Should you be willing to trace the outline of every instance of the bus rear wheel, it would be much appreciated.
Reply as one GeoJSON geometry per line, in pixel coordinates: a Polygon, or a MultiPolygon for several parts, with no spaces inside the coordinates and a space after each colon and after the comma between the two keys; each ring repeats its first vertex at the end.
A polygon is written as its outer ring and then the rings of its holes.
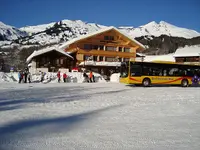
{"type": "Polygon", "coordinates": [[[181,83],[181,86],[184,87],[188,87],[189,85],[188,80],[187,79],[183,79],[181,83]]]}
{"type": "Polygon", "coordinates": [[[144,78],[142,83],[144,87],[149,87],[151,84],[151,82],[149,78],[145,78],[145,80],[144,78]]]}

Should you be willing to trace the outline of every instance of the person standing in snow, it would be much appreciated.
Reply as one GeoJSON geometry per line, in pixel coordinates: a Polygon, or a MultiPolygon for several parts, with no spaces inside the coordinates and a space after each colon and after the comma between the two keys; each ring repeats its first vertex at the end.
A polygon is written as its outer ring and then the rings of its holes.
{"type": "Polygon", "coordinates": [[[44,73],[42,71],[40,76],[41,80],[39,81],[43,82],[44,78],[44,73]]]}
{"type": "Polygon", "coordinates": [[[65,72],[63,75],[63,81],[66,82],[67,76],[67,74],[65,72]]]}
{"type": "Polygon", "coordinates": [[[89,76],[89,79],[92,84],[93,80],[92,82],[93,78],[93,74],[91,70],[89,76]]]}
{"type": "Polygon", "coordinates": [[[25,67],[24,74],[24,83],[27,83],[28,71],[27,67],[26,69],[25,67]]]}
{"type": "Polygon", "coordinates": [[[86,72],[83,73],[84,81],[82,82],[89,82],[88,78],[88,74],[87,76],[86,72]]]}
{"type": "Polygon", "coordinates": [[[22,72],[20,70],[18,73],[19,82],[17,83],[21,83],[23,77],[22,76],[22,72]]]}
{"type": "Polygon", "coordinates": [[[30,84],[31,82],[31,75],[29,71],[27,75],[27,77],[30,84]]]}
{"type": "Polygon", "coordinates": [[[58,80],[59,84],[60,83],[60,79],[61,75],[60,76],[60,72],[59,70],[57,74],[58,80]]]}

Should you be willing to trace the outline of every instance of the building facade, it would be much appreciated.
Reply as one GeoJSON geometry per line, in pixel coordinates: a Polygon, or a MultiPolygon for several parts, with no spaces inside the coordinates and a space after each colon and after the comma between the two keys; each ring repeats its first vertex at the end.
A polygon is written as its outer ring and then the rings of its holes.
{"type": "Polygon", "coordinates": [[[126,35],[114,27],[109,27],[100,30],[96,32],[77,38],[62,45],[60,48],[71,55],[76,63],[76,67],[89,69],[102,74],[102,73],[105,74],[109,76],[112,72],[116,72],[120,65],[119,61],[120,62],[132,60],[135,60],[137,51],[138,52],[142,52],[145,48],[142,44],[126,35]]]}

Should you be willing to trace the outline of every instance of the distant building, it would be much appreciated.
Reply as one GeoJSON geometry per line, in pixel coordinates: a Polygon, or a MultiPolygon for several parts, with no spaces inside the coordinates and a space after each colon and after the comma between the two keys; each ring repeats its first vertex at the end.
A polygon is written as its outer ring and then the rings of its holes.
{"type": "Polygon", "coordinates": [[[116,28],[114,27],[107,27],[95,32],[85,35],[79,37],[71,40],[65,43],[59,47],[52,47],[36,51],[27,58],[27,62],[31,62],[30,67],[31,65],[32,69],[38,70],[42,68],[48,71],[56,71],[61,68],[66,69],[70,71],[74,68],[84,68],[98,72],[109,76],[112,71],[116,71],[120,65],[120,62],[124,61],[135,60],[137,52],[141,52],[146,49],[143,45],[134,39],[126,35],[116,28]]]}
{"type": "Polygon", "coordinates": [[[175,57],[175,61],[178,63],[194,64],[200,64],[200,45],[197,45],[193,46],[188,46],[181,48],[177,49],[174,55],[173,56],[175,57]]]}
{"type": "Polygon", "coordinates": [[[58,71],[58,69],[62,68],[66,68],[66,67],[71,65],[72,62],[73,64],[73,57],[67,53],[63,51],[60,50],[59,47],[55,46],[51,46],[51,47],[44,48],[33,52],[27,59],[28,66],[31,73],[36,73],[40,71],[47,72],[54,72],[58,71]]]}

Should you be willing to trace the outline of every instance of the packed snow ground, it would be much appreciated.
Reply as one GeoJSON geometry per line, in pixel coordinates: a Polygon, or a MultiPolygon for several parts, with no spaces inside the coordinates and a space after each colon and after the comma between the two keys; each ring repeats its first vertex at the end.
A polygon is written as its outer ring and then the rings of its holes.
{"type": "Polygon", "coordinates": [[[20,150],[24,149],[35,150],[62,150],[66,149],[71,150],[94,149],[133,150],[147,150],[151,149],[158,150],[167,150],[171,149],[182,150],[200,150],[200,87],[195,87],[184,88],[178,87],[152,87],[148,88],[127,86],[123,84],[115,83],[52,83],[46,84],[38,83],[28,84],[6,83],[0,83],[0,150],[20,150]]]}

